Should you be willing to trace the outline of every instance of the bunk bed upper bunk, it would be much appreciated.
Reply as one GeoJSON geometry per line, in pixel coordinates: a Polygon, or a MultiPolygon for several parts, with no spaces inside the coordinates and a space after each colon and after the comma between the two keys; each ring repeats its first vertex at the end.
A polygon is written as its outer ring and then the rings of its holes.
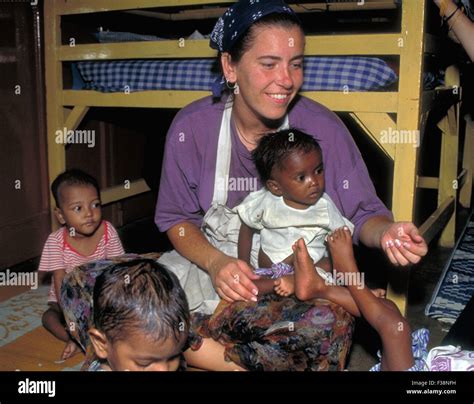
{"type": "MultiPolygon", "coordinates": [[[[297,13],[313,13],[316,7],[323,7],[328,11],[394,8],[401,7],[400,31],[395,32],[325,35],[308,35],[306,39],[305,56],[394,57],[398,59],[398,88],[387,91],[325,91],[304,91],[300,94],[323,104],[333,111],[348,112],[364,131],[394,163],[394,175],[391,207],[396,220],[413,220],[416,187],[439,189],[439,208],[423,230],[431,237],[430,229],[442,227],[442,223],[453,216],[455,193],[448,185],[457,179],[457,172],[450,168],[448,162],[458,157],[453,138],[457,139],[458,119],[456,113],[460,100],[461,91],[452,91],[459,88],[459,79],[454,71],[443,86],[430,91],[423,91],[423,58],[425,52],[436,53],[437,49],[435,38],[424,33],[427,1],[423,0],[398,1],[394,0],[367,0],[336,2],[288,2],[297,13]],[[423,127],[430,110],[442,101],[448,113],[443,126],[446,135],[443,161],[439,178],[417,176],[417,165],[419,149],[408,143],[385,141],[382,137],[389,127],[399,132],[414,131],[423,134],[423,127]]],[[[63,43],[60,20],[65,16],[118,11],[153,16],[171,21],[218,17],[232,1],[212,0],[124,0],[113,2],[106,0],[47,0],[44,4],[46,69],[49,177],[51,182],[66,166],[64,145],[54,142],[54,134],[58,128],[76,129],[90,107],[181,108],[193,101],[209,95],[210,91],[163,90],[108,92],[67,89],[63,87],[63,64],[71,62],[112,61],[143,59],[175,59],[216,58],[216,52],[209,47],[208,40],[186,40],[182,38],[156,41],[88,44],[63,43]]],[[[126,188],[118,186],[104,190],[101,196],[105,204],[145,192],[149,189],[143,180],[138,180],[126,188]]],[[[454,222],[452,218],[443,236],[446,244],[454,243],[454,222]]],[[[403,312],[405,308],[404,290],[400,293],[390,292],[403,312]]],[[[398,275],[397,280],[409,276],[408,271],[402,276],[398,275]]],[[[406,284],[406,279],[401,281],[403,289],[406,284]]]]}

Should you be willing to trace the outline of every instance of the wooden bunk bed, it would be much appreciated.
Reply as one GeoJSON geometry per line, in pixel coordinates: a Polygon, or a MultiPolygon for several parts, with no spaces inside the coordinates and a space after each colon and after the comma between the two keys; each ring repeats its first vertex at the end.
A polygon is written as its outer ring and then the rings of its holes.
{"type": "MultiPolygon", "coordinates": [[[[439,230],[443,230],[440,243],[446,246],[454,245],[454,224],[457,188],[454,183],[472,175],[471,168],[464,169],[458,177],[456,161],[458,155],[459,109],[461,94],[459,75],[455,68],[448,69],[445,86],[423,92],[422,83],[424,53],[437,53],[435,38],[424,33],[427,0],[404,0],[401,6],[401,32],[390,33],[306,36],[306,55],[365,55],[392,56],[399,57],[399,91],[379,92],[341,92],[337,91],[307,92],[302,94],[325,105],[335,112],[348,112],[364,131],[394,163],[392,210],[396,220],[413,220],[416,188],[438,189],[438,208],[420,228],[429,242],[439,230]],[[444,113],[439,125],[442,132],[441,161],[439,178],[417,176],[418,149],[411,144],[383,142],[382,132],[388,128],[400,131],[419,131],[422,135],[429,112],[436,105],[443,105],[444,113]]],[[[51,182],[66,166],[64,145],[55,143],[54,134],[58,128],[76,129],[90,107],[179,108],[211,93],[203,91],[146,91],[126,94],[64,89],[62,64],[69,61],[177,58],[210,58],[216,55],[205,40],[189,40],[183,48],[177,40],[101,44],[61,45],[61,17],[70,15],[125,10],[138,14],[148,13],[147,9],[153,8],[155,15],[158,8],[215,5],[218,9],[192,10],[171,14],[162,12],[160,18],[172,20],[199,18],[204,13],[207,18],[211,15],[219,16],[231,1],[215,0],[46,0],[44,6],[45,28],[46,84],[49,176],[51,182]]],[[[137,180],[128,187],[118,186],[103,190],[102,198],[104,205],[148,191],[145,180],[137,180]]],[[[395,278],[390,280],[389,294],[404,314],[406,307],[406,292],[409,270],[397,273],[395,278]]],[[[395,1],[366,0],[363,6],[373,8],[396,7],[395,1]]],[[[361,5],[349,1],[323,5],[329,9],[342,10],[361,5]]],[[[303,6],[289,2],[296,12],[308,11],[308,3],[303,6]]],[[[468,200],[467,191],[463,188],[464,204],[468,200]]]]}

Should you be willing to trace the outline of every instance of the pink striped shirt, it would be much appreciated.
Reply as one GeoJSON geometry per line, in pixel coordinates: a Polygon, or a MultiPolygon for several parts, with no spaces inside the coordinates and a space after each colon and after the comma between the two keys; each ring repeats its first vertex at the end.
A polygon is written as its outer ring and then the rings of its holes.
{"type": "MultiPolygon", "coordinates": [[[[95,251],[90,256],[85,256],[76,251],[66,240],[67,228],[63,227],[50,234],[44,246],[38,270],[41,271],[54,271],[59,269],[63,269],[68,273],[72,271],[74,267],[84,264],[91,261],[123,255],[124,251],[116,230],[110,222],[104,220],[104,233],[96,247],[95,251]]],[[[52,282],[48,297],[48,302],[57,302],[57,299],[54,286],[54,282],[52,282]]]]}

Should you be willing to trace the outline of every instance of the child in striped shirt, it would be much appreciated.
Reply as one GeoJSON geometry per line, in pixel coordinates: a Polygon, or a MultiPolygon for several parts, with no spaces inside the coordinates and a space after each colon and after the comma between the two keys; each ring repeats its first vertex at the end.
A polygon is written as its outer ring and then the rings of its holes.
{"type": "Polygon", "coordinates": [[[61,356],[62,361],[69,358],[81,350],[70,337],[66,327],[62,310],[58,302],[60,294],[62,280],[66,273],[70,272],[77,266],[94,260],[112,257],[125,254],[116,230],[108,221],[102,220],[100,190],[96,179],[81,170],[71,169],[59,175],[54,181],[51,187],[56,204],[55,215],[62,227],[50,235],[45,244],[38,269],[42,275],[53,270],[53,280],[48,297],[48,303],[49,307],[42,316],[43,326],[56,337],[66,343],[61,356]]]}

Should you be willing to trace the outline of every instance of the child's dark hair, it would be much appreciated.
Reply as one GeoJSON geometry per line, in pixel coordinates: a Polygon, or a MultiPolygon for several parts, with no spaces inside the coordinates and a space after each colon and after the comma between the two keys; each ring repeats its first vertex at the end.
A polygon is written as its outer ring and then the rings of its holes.
{"type": "Polygon", "coordinates": [[[317,141],[311,136],[296,129],[288,129],[273,133],[269,133],[261,138],[257,147],[252,153],[253,159],[262,182],[264,185],[271,177],[273,167],[283,168],[283,161],[292,153],[299,151],[306,153],[315,150],[321,153],[321,149],[317,141]]]}
{"type": "Polygon", "coordinates": [[[189,330],[190,315],[186,296],[176,276],[154,260],[146,259],[138,259],[109,267],[96,278],[93,295],[93,315],[95,327],[104,333],[111,342],[124,339],[140,331],[155,341],[164,341],[171,337],[177,342],[186,341],[189,330]]]}
{"type": "Polygon", "coordinates": [[[100,198],[100,189],[97,180],[93,177],[85,172],[79,169],[71,169],[67,170],[56,177],[51,186],[51,190],[56,203],[56,207],[60,208],[60,201],[59,190],[62,185],[92,185],[96,190],[100,198]]]}

